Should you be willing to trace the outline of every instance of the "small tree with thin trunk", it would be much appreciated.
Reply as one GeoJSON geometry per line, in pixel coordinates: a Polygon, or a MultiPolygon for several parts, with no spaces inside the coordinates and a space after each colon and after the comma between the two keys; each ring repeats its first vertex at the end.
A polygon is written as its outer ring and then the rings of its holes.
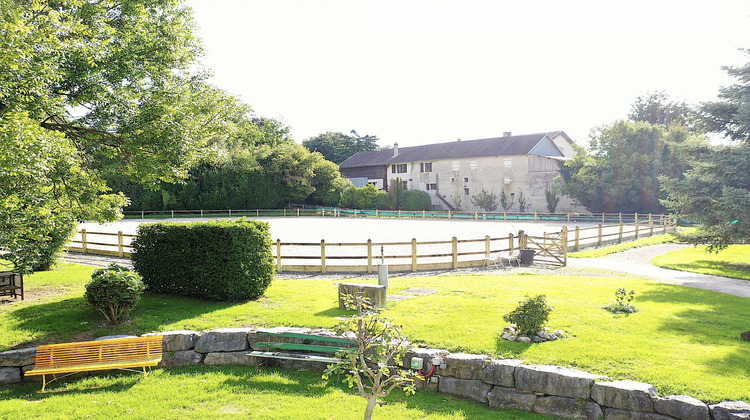
{"type": "Polygon", "coordinates": [[[376,404],[384,404],[377,399],[387,396],[396,387],[403,388],[408,396],[416,391],[413,381],[418,377],[416,373],[401,368],[407,342],[399,326],[383,316],[371,306],[367,298],[360,295],[346,295],[344,299],[346,309],[357,309],[357,314],[342,319],[337,328],[337,332],[354,338],[356,347],[337,353],[344,363],[329,365],[323,375],[326,379],[333,374],[345,374],[345,382],[352,388],[356,386],[360,395],[367,400],[367,404],[364,417],[365,420],[371,419],[376,404]]]}
{"type": "Polygon", "coordinates": [[[483,189],[476,195],[471,197],[471,201],[475,206],[479,207],[488,212],[492,212],[496,210],[498,206],[498,196],[493,192],[483,189]]]}
{"type": "Polygon", "coordinates": [[[522,213],[526,211],[527,207],[527,200],[522,190],[519,190],[518,198],[519,208],[519,212],[521,212],[522,213]]]}
{"type": "Polygon", "coordinates": [[[514,197],[511,196],[510,201],[508,199],[508,195],[504,192],[506,191],[502,190],[500,196],[500,205],[502,206],[503,210],[503,211],[507,211],[513,206],[514,202],[514,197]]]}

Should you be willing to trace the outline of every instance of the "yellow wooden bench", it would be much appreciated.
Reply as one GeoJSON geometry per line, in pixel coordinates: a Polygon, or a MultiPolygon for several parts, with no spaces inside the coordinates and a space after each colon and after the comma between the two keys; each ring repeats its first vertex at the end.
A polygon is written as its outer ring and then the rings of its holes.
{"type": "Polygon", "coordinates": [[[146,369],[157,365],[162,359],[163,347],[161,334],[154,336],[114,339],[38,346],[34,368],[26,372],[25,376],[41,375],[43,380],[42,391],[44,391],[47,384],[79,372],[84,372],[116,369],[142,372],[133,368],[141,368],[143,375],[147,375],[146,369]],[[47,381],[47,375],[51,375],[53,380],[47,381]]]}

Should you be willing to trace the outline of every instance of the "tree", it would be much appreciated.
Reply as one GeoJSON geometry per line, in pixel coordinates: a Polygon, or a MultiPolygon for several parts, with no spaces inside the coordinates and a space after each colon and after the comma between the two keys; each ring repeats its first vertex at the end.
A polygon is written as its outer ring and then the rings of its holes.
{"type": "Polygon", "coordinates": [[[631,111],[627,118],[631,121],[638,122],[646,122],[656,125],[663,125],[667,130],[674,125],[690,127],[694,127],[696,120],[695,112],[692,107],[683,102],[677,102],[670,99],[666,93],[662,92],[654,92],[643,96],[639,96],[631,107],[631,111]]]}
{"type": "Polygon", "coordinates": [[[490,212],[495,211],[498,207],[498,199],[497,195],[490,191],[489,192],[482,188],[478,194],[470,198],[472,204],[481,208],[485,211],[490,212]]]}
{"type": "Polygon", "coordinates": [[[354,129],[349,135],[339,132],[327,132],[304,140],[303,145],[312,152],[319,152],[327,159],[337,164],[341,163],[359,151],[370,151],[378,149],[377,143],[378,137],[371,135],[359,136],[354,129]]]}
{"type": "Polygon", "coordinates": [[[406,352],[408,343],[401,331],[400,327],[373,309],[366,297],[346,295],[343,300],[347,309],[353,309],[357,311],[355,315],[343,318],[337,328],[338,333],[353,335],[356,346],[339,354],[344,363],[329,365],[324,374],[324,379],[333,374],[345,374],[349,388],[356,386],[360,395],[368,401],[364,416],[365,420],[371,419],[378,399],[386,396],[397,387],[403,388],[409,396],[416,391],[413,383],[416,377],[415,373],[401,368],[403,358],[406,352]]]}
{"type": "Polygon", "coordinates": [[[38,265],[53,243],[65,243],[54,239],[70,235],[76,220],[88,219],[100,221],[114,220],[125,201],[124,196],[110,193],[101,174],[108,167],[115,167],[122,174],[149,186],[182,180],[191,166],[204,156],[207,138],[227,132],[226,116],[240,111],[233,99],[205,84],[207,73],[193,71],[201,49],[192,32],[194,26],[188,9],[179,0],[65,1],[0,0],[0,135],[3,139],[0,155],[4,167],[0,179],[0,248],[8,249],[17,269],[27,271],[38,265]]]}
{"type": "Polygon", "coordinates": [[[560,198],[557,191],[554,187],[548,186],[545,190],[545,196],[547,208],[550,213],[554,213],[559,202],[560,198]]]}
{"type": "Polygon", "coordinates": [[[513,206],[514,202],[514,198],[512,195],[510,200],[509,202],[508,197],[504,190],[501,190],[500,199],[500,203],[503,209],[503,211],[508,211],[513,206]]]}
{"type": "MultiPolygon", "coordinates": [[[[685,156],[690,166],[684,177],[664,177],[661,181],[668,198],[663,202],[667,208],[692,221],[701,223],[701,229],[694,239],[695,243],[707,243],[710,251],[719,251],[729,244],[750,239],[750,168],[750,74],[750,62],[742,66],[723,68],[738,82],[719,90],[718,101],[701,104],[699,112],[704,128],[709,131],[725,135],[733,143],[727,146],[712,147],[705,142],[693,145],[685,156]]],[[[750,56],[750,50],[743,51],[750,56]]]]}
{"type": "Polygon", "coordinates": [[[522,213],[526,211],[527,203],[526,197],[525,196],[522,190],[519,190],[518,198],[519,210],[522,213]]]}
{"type": "Polygon", "coordinates": [[[589,210],[595,212],[658,213],[663,211],[660,201],[659,175],[680,177],[686,167],[680,152],[682,145],[694,136],[684,127],[675,124],[667,130],[662,126],[644,122],[618,121],[611,124],[602,126],[593,131],[588,154],[584,149],[576,147],[574,158],[566,162],[561,168],[561,176],[565,181],[569,194],[589,210]]]}

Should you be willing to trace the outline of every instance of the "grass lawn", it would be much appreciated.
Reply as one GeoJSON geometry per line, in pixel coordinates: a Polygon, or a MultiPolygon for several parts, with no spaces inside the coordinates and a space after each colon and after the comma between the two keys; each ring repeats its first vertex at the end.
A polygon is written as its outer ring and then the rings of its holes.
{"type": "MultiPolygon", "coordinates": [[[[320,373],[285,371],[264,369],[258,374],[253,367],[226,366],[222,367],[191,367],[166,370],[155,370],[146,378],[136,374],[113,374],[66,381],[51,386],[46,393],[39,393],[40,385],[36,384],[0,390],[0,411],[4,418],[22,419],[97,418],[162,419],[209,419],[233,417],[260,419],[357,419],[363,416],[366,403],[364,399],[354,394],[344,386],[322,380],[320,373]]],[[[386,400],[387,404],[376,408],[374,417],[382,419],[515,419],[541,420],[553,418],[515,410],[494,410],[470,402],[457,400],[445,395],[432,392],[421,392],[409,397],[395,390],[386,400]]]]}
{"type": "Polygon", "coordinates": [[[567,257],[576,258],[596,258],[635,248],[666,243],[678,242],[678,238],[671,234],[664,234],[641,239],[634,241],[626,242],[610,246],[604,246],[600,248],[587,249],[587,250],[575,252],[569,252],[567,257]]]}
{"type": "MultiPolygon", "coordinates": [[[[654,384],[662,395],[686,394],[711,402],[730,399],[750,401],[750,343],[741,340],[740,332],[750,330],[750,299],[696,289],[650,282],[634,278],[611,277],[512,274],[508,275],[458,275],[421,278],[391,278],[389,291],[393,294],[410,287],[434,289],[436,293],[389,304],[386,314],[397,319],[413,341],[451,350],[517,357],[529,362],[571,366],[620,379],[631,379],[654,384]],[[554,307],[548,327],[564,330],[568,337],[556,342],[531,345],[504,341],[498,337],[503,327],[502,315],[512,310],[525,294],[546,293],[548,302],[554,307]],[[620,287],[636,291],[634,302],[641,311],[631,315],[614,315],[602,309],[620,287]]],[[[42,342],[58,342],[86,339],[107,334],[186,329],[202,330],[238,326],[275,326],[332,327],[345,312],[337,307],[337,290],[332,279],[276,279],[262,299],[234,304],[210,302],[148,294],[132,314],[132,322],[116,327],[105,326],[101,316],[88,306],[82,296],[92,268],[78,266],[66,266],[58,270],[28,276],[27,301],[0,304],[0,350],[42,342]]]]}
{"type": "Polygon", "coordinates": [[[661,255],[652,259],[652,263],[657,266],[670,269],[750,280],[750,245],[732,245],[718,253],[706,253],[706,246],[691,247],[661,255]]]}

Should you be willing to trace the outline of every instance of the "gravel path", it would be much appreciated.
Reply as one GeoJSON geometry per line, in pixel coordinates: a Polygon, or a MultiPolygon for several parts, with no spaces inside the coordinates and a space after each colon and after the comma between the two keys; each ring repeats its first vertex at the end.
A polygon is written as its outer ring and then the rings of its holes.
{"type": "MultiPolygon", "coordinates": [[[[579,272],[589,269],[610,271],[630,274],[656,282],[679,285],[703,289],[750,298],[750,281],[659,268],[651,264],[651,259],[663,254],[690,246],[682,244],[663,244],[646,247],[637,248],[599,258],[568,258],[568,269],[573,269],[579,272]]],[[[514,274],[520,272],[548,272],[549,270],[535,268],[502,270],[486,268],[474,268],[461,270],[447,270],[412,273],[391,273],[391,277],[412,276],[430,276],[448,274],[480,273],[485,274],[514,274]]],[[[115,263],[131,268],[133,263],[127,258],[122,258],[87,254],[69,253],[65,260],[70,263],[103,267],[115,263]]],[[[324,274],[306,273],[278,273],[277,278],[316,278],[323,277],[333,279],[354,279],[377,278],[377,274],[355,273],[328,273],[324,274]]]]}

